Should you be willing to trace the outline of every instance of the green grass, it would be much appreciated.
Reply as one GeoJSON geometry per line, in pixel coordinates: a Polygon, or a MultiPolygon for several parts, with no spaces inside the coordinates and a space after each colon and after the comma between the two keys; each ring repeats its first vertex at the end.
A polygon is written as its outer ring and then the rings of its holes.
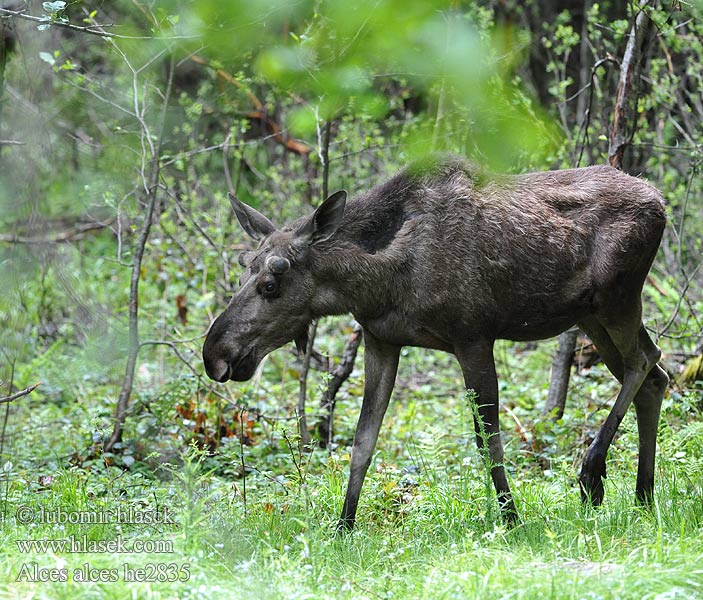
{"type": "MultiPolygon", "coordinates": [[[[13,465],[7,464],[0,485],[5,520],[0,525],[0,598],[74,599],[79,598],[562,598],[703,598],[703,424],[695,396],[670,393],[665,402],[660,435],[655,505],[651,511],[634,506],[637,442],[635,416],[627,414],[609,454],[605,504],[597,511],[581,506],[576,479],[588,436],[603,419],[615,387],[601,369],[574,378],[566,416],[556,424],[541,422],[538,414],[546,379],[544,369],[551,347],[541,346],[529,353],[499,352],[503,401],[513,414],[502,413],[507,467],[521,517],[518,526],[508,529],[497,520],[495,495],[487,486],[484,460],[475,448],[470,406],[462,394],[458,371],[449,359],[409,351],[364,489],[355,532],[338,538],[333,534],[346,486],[350,438],[358,408],[359,374],[353,375],[336,417],[340,445],[331,455],[322,450],[299,456],[290,422],[254,434],[257,443],[249,447],[231,443],[213,458],[195,450],[177,453],[168,445],[182,444],[184,430],[174,431],[173,402],[188,393],[187,385],[150,402],[148,413],[132,415],[135,463],[128,469],[108,468],[99,460],[76,460],[73,453],[88,445],[96,418],[90,410],[60,403],[36,404],[13,416],[13,465]],[[172,552],[115,553],[21,552],[18,540],[66,539],[70,536],[95,542],[122,539],[172,542],[172,552]],[[114,519],[98,524],[19,522],[20,508],[34,515],[76,511],[169,511],[177,524],[119,524],[114,519]],[[67,570],[68,582],[16,582],[25,564],[67,570]],[[118,581],[77,582],[73,570],[85,571],[86,566],[118,581]],[[125,582],[125,564],[132,570],[143,567],[156,581],[125,582]],[[237,475],[242,449],[249,473],[245,482],[237,475]],[[147,416],[155,422],[140,435],[138,427],[147,416]],[[522,439],[515,418],[524,424],[531,439],[522,439]],[[188,581],[157,581],[176,574],[188,581]],[[32,421],[55,425],[32,429],[32,421]],[[142,446],[151,447],[157,456],[142,453],[142,446]]],[[[261,395],[280,393],[264,381],[261,395]]]]}
{"type": "MultiPolygon", "coordinates": [[[[482,516],[486,498],[465,496],[463,483],[421,484],[414,499],[401,513],[371,495],[378,492],[379,484],[369,486],[356,532],[341,538],[333,536],[332,525],[341,500],[342,481],[311,478],[307,493],[273,503],[251,500],[245,516],[243,505],[214,490],[206,477],[196,483],[200,496],[181,506],[177,515],[182,527],[123,532],[127,536],[173,539],[176,553],[166,555],[56,554],[19,554],[16,539],[37,539],[86,533],[90,539],[112,539],[119,533],[112,528],[61,528],[45,525],[30,527],[7,523],[2,533],[2,596],[24,598],[191,598],[240,597],[245,598],[354,598],[363,597],[406,598],[691,598],[703,594],[703,513],[701,492],[686,494],[671,484],[660,486],[658,506],[652,514],[630,506],[631,494],[618,494],[625,482],[620,477],[610,484],[607,504],[599,510],[583,510],[566,476],[519,486],[517,496],[522,512],[522,523],[513,529],[486,527],[482,516]],[[46,568],[80,569],[86,562],[95,569],[123,569],[125,562],[135,567],[153,563],[188,564],[191,572],[188,583],[81,583],[13,583],[24,563],[36,563],[46,568]]],[[[62,483],[66,511],[82,505],[74,494],[81,485],[78,478],[66,472],[62,483]]],[[[660,480],[672,481],[675,471],[660,471],[660,480]]]]}
{"type": "Polygon", "coordinates": [[[366,485],[355,532],[336,538],[332,530],[343,498],[345,461],[329,460],[323,473],[306,475],[305,481],[288,482],[285,492],[262,486],[249,488],[245,505],[240,488],[202,471],[196,458],[176,468],[172,482],[123,481],[124,485],[142,486],[142,502],[122,500],[118,487],[96,498],[90,479],[104,477],[70,469],[59,473],[49,489],[40,492],[12,489],[1,541],[0,596],[11,598],[232,598],[689,598],[703,596],[703,493],[699,474],[695,480],[683,462],[665,460],[658,471],[657,503],[652,512],[632,506],[633,464],[612,464],[605,505],[596,511],[580,506],[573,473],[564,468],[547,478],[523,478],[513,481],[522,522],[512,530],[486,520],[495,499],[484,495],[478,456],[474,456],[463,478],[420,472],[411,486],[402,482],[402,473],[378,460],[366,485]],[[116,510],[118,505],[141,511],[169,505],[179,525],[150,526],[21,524],[13,517],[20,505],[38,511],[116,510]],[[72,534],[94,540],[125,538],[173,541],[173,554],[122,554],[20,553],[17,539],[66,538],[72,534]],[[87,562],[94,569],[118,569],[119,582],[15,582],[24,563],[49,568],[81,569],[87,562]],[[123,564],[136,568],[160,563],[189,566],[188,582],[124,583],[123,564]]]}

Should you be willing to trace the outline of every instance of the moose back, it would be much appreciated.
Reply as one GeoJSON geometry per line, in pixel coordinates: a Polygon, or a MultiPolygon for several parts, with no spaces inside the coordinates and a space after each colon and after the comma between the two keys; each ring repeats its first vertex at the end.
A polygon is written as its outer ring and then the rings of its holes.
{"type": "Polygon", "coordinates": [[[479,416],[488,435],[476,435],[479,448],[487,441],[492,477],[503,516],[510,522],[517,514],[504,469],[493,348],[495,339],[533,340],[551,337],[576,324],[591,337],[608,368],[622,385],[614,405],[586,453],[579,480],[583,499],[597,505],[602,502],[606,454],[620,422],[631,402],[636,410],[640,451],[636,487],[636,500],[647,504],[652,498],[657,429],[662,398],[669,378],[657,364],[660,352],[642,325],[641,291],[665,228],[665,212],[660,193],[646,182],[606,166],[490,178],[461,158],[444,156],[412,165],[387,181],[347,202],[347,192],[332,193],[312,214],[280,229],[259,212],[231,196],[232,205],[242,229],[259,243],[256,250],[239,255],[243,269],[239,287],[224,311],[212,324],[202,350],[206,373],[217,382],[249,380],[265,355],[291,341],[304,348],[311,319],[351,312],[363,328],[365,348],[364,396],[352,449],[349,481],[339,527],[353,528],[360,493],[395,381],[401,347],[414,345],[454,353],[461,366],[467,388],[478,393],[479,416]]]}

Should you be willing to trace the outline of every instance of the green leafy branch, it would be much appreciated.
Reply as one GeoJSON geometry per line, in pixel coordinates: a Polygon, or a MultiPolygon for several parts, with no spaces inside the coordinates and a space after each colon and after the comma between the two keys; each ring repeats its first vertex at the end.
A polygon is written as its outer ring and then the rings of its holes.
{"type": "Polygon", "coordinates": [[[48,2],[43,2],[42,7],[46,14],[39,18],[45,22],[37,26],[38,31],[43,31],[49,29],[52,24],[66,24],[70,21],[62,14],[68,4],[65,1],[59,0],[58,1],[48,2]]]}
{"type": "MultiPolygon", "coordinates": [[[[91,23],[85,27],[71,23],[63,13],[66,7],[67,3],[63,1],[55,1],[53,2],[43,2],[43,8],[46,14],[39,16],[30,14],[22,11],[0,8],[0,18],[6,18],[13,17],[32,22],[38,23],[37,28],[41,31],[47,30],[53,25],[67,29],[97,36],[108,39],[119,39],[142,40],[154,39],[154,36],[131,36],[108,32],[104,28],[110,26],[93,23],[93,18],[97,14],[94,10],[85,21],[91,23]]],[[[161,36],[161,39],[191,39],[195,36],[161,36]]]]}

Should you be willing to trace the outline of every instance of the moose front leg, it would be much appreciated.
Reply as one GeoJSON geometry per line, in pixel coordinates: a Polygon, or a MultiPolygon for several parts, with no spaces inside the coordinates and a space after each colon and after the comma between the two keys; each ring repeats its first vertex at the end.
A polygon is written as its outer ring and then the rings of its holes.
{"type": "Polygon", "coordinates": [[[475,420],[476,439],[479,450],[484,451],[484,445],[488,445],[487,452],[491,467],[491,475],[496,492],[502,516],[507,523],[514,523],[517,519],[517,513],[507,479],[503,463],[504,451],[500,435],[499,422],[498,388],[493,353],[493,340],[483,340],[455,349],[455,353],[462,369],[467,390],[474,390],[477,395],[478,416],[475,420]]]}
{"type": "Polygon", "coordinates": [[[372,457],[384,415],[388,406],[397,371],[400,347],[386,344],[364,330],[365,356],[365,381],[363,402],[355,434],[351,455],[349,480],[341,517],[338,526],[338,531],[349,530],[353,528],[362,485],[372,457]]]}

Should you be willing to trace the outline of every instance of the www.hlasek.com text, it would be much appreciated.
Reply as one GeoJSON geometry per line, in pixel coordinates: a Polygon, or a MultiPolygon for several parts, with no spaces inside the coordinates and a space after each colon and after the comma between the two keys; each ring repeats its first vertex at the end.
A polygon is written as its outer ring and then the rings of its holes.
{"type": "Polygon", "coordinates": [[[42,554],[51,553],[55,554],[68,553],[72,554],[89,553],[109,553],[113,554],[136,553],[170,554],[174,552],[173,540],[159,539],[126,539],[119,535],[115,539],[103,540],[90,539],[84,534],[80,536],[71,535],[66,538],[58,539],[30,539],[16,540],[16,544],[20,553],[38,553],[42,554]]]}

